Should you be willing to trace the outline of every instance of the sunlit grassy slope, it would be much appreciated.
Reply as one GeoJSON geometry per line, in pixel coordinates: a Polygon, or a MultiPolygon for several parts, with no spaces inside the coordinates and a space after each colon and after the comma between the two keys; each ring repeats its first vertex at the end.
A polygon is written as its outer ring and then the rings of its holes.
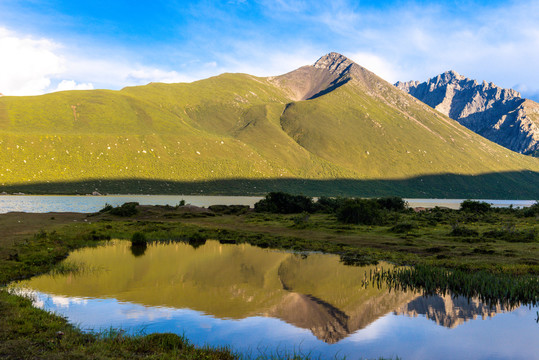
{"type": "Polygon", "coordinates": [[[539,159],[519,155],[486,140],[396,89],[373,74],[366,72],[362,76],[311,100],[293,101],[287,86],[267,78],[259,78],[244,74],[227,74],[187,84],[167,84],[155,83],[116,91],[102,90],[60,92],[34,97],[0,97],[0,185],[29,184],[96,179],[157,179],[167,181],[197,181],[227,179],[270,179],[291,178],[314,179],[405,179],[413,176],[447,174],[472,175],[525,170],[539,173],[539,159]]]}

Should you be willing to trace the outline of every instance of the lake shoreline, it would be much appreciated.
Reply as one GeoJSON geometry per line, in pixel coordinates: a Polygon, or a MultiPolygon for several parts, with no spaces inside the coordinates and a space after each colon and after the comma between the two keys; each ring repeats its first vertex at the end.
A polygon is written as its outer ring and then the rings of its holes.
{"type": "MultiPolygon", "coordinates": [[[[0,213],[15,212],[41,213],[46,212],[70,212],[91,213],[99,211],[107,204],[117,206],[127,202],[137,202],[142,205],[165,205],[176,206],[183,200],[187,204],[206,207],[213,205],[249,205],[252,209],[253,205],[264,197],[260,196],[220,196],[198,195],[123,195],[119,194],[94,196],[90,195],[28,195],[0,195],[0,213]]],[[[443,208],[458,209],[461,202],[467,199],[406,198],[404,199],[411,208],[433,208],[437,206],[443,208]]],[[[528,207],[534,204],[535,200],[521,200],[471,199],[475,201],[487,202],[494,207],[508,207],[512,205],[516,207],[528,207]]]]}
{"type": "MultiPolygon", "coordinates": [[[[344,261],[375,261],[384,259],[397,264],[421,264],[459,269],[468,272],[486,271],[496,274],[505,274],[515,279],[539,274],[539,265],[534,263],[538,257],[537,243],[514,243],[495,240],[471,242],[474,238],[464,236],[448,237],[452,225],[447,223],[424,228],[420,227],[404,233],[392,233],[388,226],[338,225],[331,216],[320,214],[311,214],[304,225],[299,226],[295,223],[297,215],[283,215],[248,212],[240,215],[213,214],[209,209],[193,207],[138,206],[139,213],[131,217],[119,217],[107,213],[93,214],[70,213],[44,214],[12,213],[0,215],[0,226],[7,231],[0,241],[1,284],[49,271],[71,251],[79,247],[96,246],[108,238],[118,238],[129,239],[137,231],[143,232],[152,241],[168,240],[179,241],[189,241],[195,238],[212,238],[220,241],[236,243],[248,242],[261,247],[282,248],[297,251],[307,250],[341,254],[344,261]],[[449,257],[439,257],[446,252],[449,257]]],[[[81,341],[85,337],[62,320],[32,308],[30,302],[1,292],[2,316],[5,320],[4,331],[0,331],[4,348],[0,348],[0,354],[14,344],[29,343],[34,350],[51,354],[65,354],[74,351],[90,351],[90,347],[85,348],[81,341]],[[37,326],[46,326],[42,336],[35,336],[39,331],[32,325],[31,330],[25,333],[16,327],[10,327],[10,320],[21,316],[37,326]],[[65,339],[57,340],[57,330],[72,336],[71,348],[67,348],[61,344],[68,343],[65,339]],[[43,348],[42,344],[50,340],[59,345],[50,349],[43,348]]],[[[114,337],[103,340],[92,338],[91,342],[101,350],[118,356],[110,346],[118,346],[114,337]]],[[[485,232],[492,228],[498,228],[498,224],[475,225],[471,222],[465,225],[485,232]]],[[[533,227],[536,221],[529,223],[516,217],[518,228],[533,227]]],[[[416,219],[421,220],[423,215],[403,213],[404,219],[416,219]]],[[[137,353],[128,348],[121,348],[127,357],[138,357],[137,353]]],[[[500,223],[512,218],[508,215],[494,213],[500,223]]],[[[161,354],[171,354],[170,350],[161,350],[161,354]]],[[[137,338],[136,342],[143,343],[145,338],[137,338]]],[[[22,358],[29,354],[19,350],[22,358]]],[[[159,348],[151,345],[152,352],[159,348]]]]}

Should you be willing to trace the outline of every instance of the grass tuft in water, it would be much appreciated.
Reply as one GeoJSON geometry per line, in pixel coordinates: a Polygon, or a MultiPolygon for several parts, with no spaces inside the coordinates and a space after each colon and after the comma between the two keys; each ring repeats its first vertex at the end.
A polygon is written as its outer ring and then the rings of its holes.
{"type": "Polygon", "coordinates": [[[478,298],[483,302],[493,306],[498,304],[510,308],[523,304],[535,306],[539,303],[539,277],[531,275],[515,277],[510,275],[497,275],[484,271],[480,271],[473,273],[457,269],[448,269],[424,265],[417,265],[413,267],[386,269],[382,269],[370,273],[370,283],[374,286],[380,287],[386,285],[395,290],[410,291],[423,291],[425,295],[441,295],[450,294],[454,296],[463,296],[469,298],[478,298]]]}

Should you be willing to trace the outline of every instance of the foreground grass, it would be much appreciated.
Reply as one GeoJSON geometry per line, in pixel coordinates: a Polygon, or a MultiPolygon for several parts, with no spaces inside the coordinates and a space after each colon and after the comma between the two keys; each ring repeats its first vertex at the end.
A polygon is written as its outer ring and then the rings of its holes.
{"type": "MultiPolygon", "coordinates": [[[[128,220],[105,214],[88,217],[82,214],[6,214],[0,216],[0,223],[6,230],[0,241],[0,286],[15,280],[58,269],[57,263],[75,249],[90,246],[99,246],[108,238],[129,238],[137,231],[143,232],[150,240],[185,241],[195,244],[209,238],[214,238],[227,243],[248,242],[250,238],[259,245],[300,250],[313,249],[324,251],[332,243],[325,241],[309,243],[297,237],[221,229],[177,222],[179,217],[184,222],[189,219],[202,219],[208,215],[180,211],[164,207],[144,207],[139,215],[128,220]]],[[[196,348],[185,338],[172,334],[157,334],[130,336],[114,329],[100,334],[83,333],[63,318],[33,307],[31,300],[0,291],[0,357],[10,359],[34,358],[45,359],[83,358],[102,359],[116,358],[203,359],[237,359],[243,357],[227,348],[196,348]]],[[[269,357],[304,359],[309,357],[294,354],[269,357]]],[[[235,216],[221,216],[225,224],[241,217],[235,216]]]]}
{"type": "MultiPolygon", "coordinates": [[[[501,301],[512,304],[525,303],[537,304],[539,293],[539,243],[536,217],[521,217],[514,211],[493,211],[483,214],[466,213],[460,211],[440,210],[417,213],[410,211],[388,214],[383,224],[374,226],[341,224],[330,214],[302,214],[282,215],[239,211],[238,215],[230,214],[230,207],[216,212],[201,208],[158,206],[139,206],[137,215],[121,218],[108,212],[96,214],[0,214],[0,223],[4,236],[0,238],[0,285],[56,269],[58,262],[74,249],[89,246],[100,246],[106,239],[117,238],[129,239],[138,231],[146,241],[184,241],[196,246],[212,238],[224,243],[248,243],[258,246],[303,251],[315,251],[338,254],[344,263],[357,265],[374,263],[383,260],[402,265],[416,265],[411,269],[374,274],[373,282],[383,282],[397,288],[420,289],[428,292],[447,291],[466,296],[478,296],[488,301],[501,301]]],[[[67,323],[65,319],[32,307],[31,301],[0,291],[0,358],[93,358],[97,359],[124,358],[232,359],[242,357],[228,349],[196,348],[186,339],[173,334],[153,334],[145,336],[129,336],[114,330],[99,334],[87,334],[67,323]]],[[[288,358],[303,358],[291,354],[288,358]]]]}
{"type": "Polygon", "coordinates": [[[29,299],[13,296],[1,290],[0,295],[0,357],[10,359],[36,358],[43,359],[87,358],[92,359],[102,359],[117,358],[134,359],[138,358],[157,359],[234,359],[238,357],[228,349],[195,348],[187,339],[174,334],[152,334],[145,336],[126,336],[121,332],[113,330],[99,334],[87,334],[68,324],[65,319],[33,307],[29,299]]]}
{"type": "MultiPolygon", "coordinates": [[[[131,359],[143,358],[148,359],[235,359],[239,357],[227,348],[196,348],[186,339],[174,334],[152,334],[145,336],[127,336],[121,332],[113,330],[97,334],[84,333],[70,324],[63,318],[33,307],[30,299],[9,294],[5,291],[0,291],[0,358],[13,359],[104,359],[118,358],[131,359]]],[[[39,225],[49,229],[58,228],[57,221],[72,222],[81,220],[83,216],[79,214],[58,214],[52,217],[48,214],[47,219],[52,224],[46,225],[45,214],[20,214],[18,222],[21,231],[16,231],[9,223],[9,218],[15,214],[7,214],[2,218],[5,229],[5,236],[0,241],[0,284],[4,285],[13,280],[24,278],[51,270],[58,261],[66,256],[70,250],[81,247],[96,245],[95,237],[87,237],[82,231],[72,238],[50,236],[43,230],[28,240],[28,231],[33,231],[31,216],[39,225]],[[31,230],[24,230],[21,226],[28,226],[31,230]]]]}

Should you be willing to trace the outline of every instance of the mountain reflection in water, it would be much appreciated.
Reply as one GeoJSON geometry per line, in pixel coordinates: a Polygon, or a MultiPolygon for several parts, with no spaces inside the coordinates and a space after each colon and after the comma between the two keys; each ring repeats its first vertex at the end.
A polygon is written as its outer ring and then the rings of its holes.
{"type": "Polygon", "coordinates": [[[514,308],[506,308],[499,304],[489,306],[475,298],[471,299],[461,296],[457,297],[453,297],[449,295],[436,295],[434,296],[424,296],[416,298],[407,304],[394,311],[395,314],[413,316],[424,315],[438,324],[450,328],[454,328],[468,320],[476,319],[480,315],[483,320],[488,317],[492,317],[501,312],[514,310],[514,308]]]}
{"type": "MultiPolygon", "coordinates": [[[[110,245],[79,250],[72,253],[65,261],[80,266],[80,271],[63,275],[43,275],[21,282],[16,286],[57,296],[81,298],[112,299],[146,306],[196,310],[222,319],[242,319],[259,316],[277,318],[297,327],[307,329],[319,339],[330,344],[336,343],[388,313],[415,315],[424,314],[441,325],[452,328],[476,316],[492,316],[505,309],[498,307],[488,307],[475,300],[445,296],[423,297],[418,293],[397,291],[362,285],[365,279],[377,266],[356,267],[343,265],[337,256],[321,254],[304,255],[258,248],[247,244],[233,245],[210,241],[196,248],[184,243],[150,244],[142,255],[133,256],[129,241],[113,241],[110,245]]],[[[386,269],[392,265],[382,264],[386,269]]],[[[107,313],[99,315],[107,318],[107,313]]]]}

